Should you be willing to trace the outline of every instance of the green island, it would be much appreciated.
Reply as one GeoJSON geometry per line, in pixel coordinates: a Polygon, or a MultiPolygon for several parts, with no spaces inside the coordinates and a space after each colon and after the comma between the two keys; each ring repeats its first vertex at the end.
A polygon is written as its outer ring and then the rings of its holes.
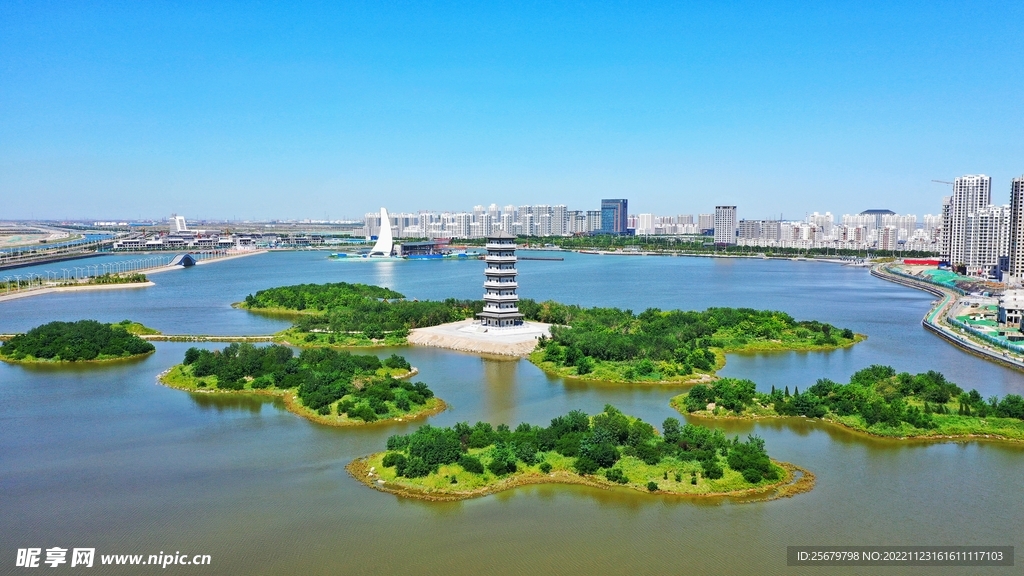
{"type": "MultiPolygon", "coordinates": [[[[519,309],[527,320],[551,324],[552,338],[542,340],[529,359],[547,372],[565,377],[612,382],[689,382],[710,380],[725,363],[725,353],[799,350],[820,351],[846,347],[863,340],[865,336],[818,321],[797,321],[786,313],[739,308],[712,308],[702,312],[649,309],[639,314],[615,308],[587,308],[550,301],[519,300],[519,309]]],[[[292,327],[275,335],[275,341],[306,347],[388,346],[405,344],[410,330],[473,318],[483,307],[483,301],[467,300],[422,301],[406,299],[403,294],[382,287],[359,284],[335,283],[297,285],[261,290],[235,306],[255,312],[292,315],[295,319],[292,327]]]]}
{"type": "Polygon", "coordinates": [[[726,438],[721,431],[690,424],[682,426],[676,418],[666,418],[660,436],[652,425],[624,414],[609,404],[602,413],[591,417],[579,410],[554,418],[548,427],[522,423],[513,430],[506,425],[492,426],[488,423],[460,423],[447,429],[426,425],[411,434],[390,436],[385,451],[355,460],[347,467],[353,476],[373,488],[403,496],[432,500],[458,500],[491,494],[526,484],[562,483],[629,488],[640,492],[692,496],[729,496],[761,500],[789,496],[812,489],[815,477],[808,471],[769,459],[763,440],[753,435],[744,440],[726,438]]]}
{"type": "Polygon", "coordinates": [[[74,322],[51,322],[34,328],[23,334],[16,335],[0,346],[0,360],[17,363],[37,363],[41,364],[60,363],[96,363],[123,360],[145,356],[155,351],[155,347],[137,335],[156,331],[128,319],[116,324],[107,324],[92,320],[82,320],[74,322]]]}
{"type": "Polygon", "coordinates": [[[260,290],[234,306],[254,312],[294,317],[294,326],[275,335],[275,340],[301,347],[326,346],[346,347],[357,346],[391,346],[405,344],[410,329],[433,326],[471,318],[482,310],[483,302],[448,299],[444,301],[427,301],[409,300],[402,294],[383,287],[342,282],[323,284],[305,284],[260,290]]]}
{"type": "Polygon", "coordinates": [[[1024,397],[1013,394],[985,399],[975,389],[967,392],[935,371],[917,374],[897,373],[893,367],[874,365],[854,373],[846,385],[821,378],[804,392],[773,389],[768,393],[759,393],[751,380],[721,379],[710,385],[697,385],[687,393],[674,397],[670,404],[679,412],[693,416],[712,418],[775,418],[801,416],[815,418],[853,430],[875,436],[906,439],[913,438],[933,439],[992,438],[1024,442],[1024,397]]]}
{"type": "Polygon", "coordinates": [[[543,340],[529,358],[547,372],[567,377],[606,381],[649,382],[682,382],[711,380],[715,372],[726,364],[724,353],[803,350],[814,351],[830,350],[853,345],[866,337],[819,321],[797,321],[785,312],[756,310],[747,308],[710,308],[702,312],[690,311],[649,309],[639,314],[615,308],[585,308],[545,302],[537,305],[541,310],[533,315],[551,324],[551,338],[543,340]]]}
{"type": "Polygon", "coordinates": [[[350,426],[390,420],[400,421],[423,417],[443,411],[447,407],[423,382],[411,383],[403,379],[414,375],[415,371],[405,358],[397,355],[381,360],[376,356],[352,354],[327,348],[304,349],[296,358],[291,348],[279,345],[258,347],[245,343],[233,343],[221,350],[211,351],[194,347],[187,350],[182,363],[174,366],[160,376],[160,381],[167,386],[193,392],[253,393],[281,397],[290,411],[319,423],[336,426],[350,426]]]}

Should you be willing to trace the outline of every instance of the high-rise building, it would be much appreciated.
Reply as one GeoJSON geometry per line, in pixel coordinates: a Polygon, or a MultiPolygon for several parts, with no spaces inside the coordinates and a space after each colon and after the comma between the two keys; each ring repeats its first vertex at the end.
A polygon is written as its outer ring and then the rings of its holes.
{"type": "Polygon", "coordinates": [[[714,218],[714,240],[716,244],[736,244],[736,239],[737,222],[736,213],[736,206],[716,206],[714,218]]]}
{"type": "Polygon", "coordinates": [[[641,234],[648,235],[654,234],[655,224],[654,214],[648,213],[637,215],[636,234],[641,235],[641,234]]]}
{"type": "Polygon", "coordinates": [[[1013,179],[1011,184],[1010,229],[1008,241],[1009,245],[1009,264],[1008,273],[1019,283],[1024,277],[1024,174],[1020,177],[1013,179]]]}
{"type": "Polygon", "coordinates": [[[628,199],[602,199],[601,204],[601,232],[611,234],[627,234],[628,218],[628,199]]]}
{"type": "Polygon", "coordinates": [[[762,237],[762,221],[756,220],[740,220],[738,226],[738,237],[745,239],[756,239],[762,237]]]}
{"type": "Polygon", "coordinates": [[[586,216],[584,212],[580,210],[571,210],[567,212],[567,217],[568,227],[567,232],[570,234],[582,234],[587,232],[586,223],[586,216]]]}
{"type": "Polygon", "coordinates": [[[827,212],[824,214],[819,214],[818,212],[814,212],[806,217],[806,222],[815,226],[820,230],[821,230],[824,236],[831,236],[833,231],[834,222],[834,218],[831,212],[827,212]]]}
{"type": "Polygon", "coordinates": [[[714,229],[714,214],[698,214],[698,227],[701,233],[705,233],[714,229]]]}
{"type": "Polygon", "coordinates": [[[953,193],[944,209],[943,236],[942,245],[945,252],[942,254],[953,266],[966,264],[967,258],[967,223],[968,215],[974,213],[991,203],[991,178],[985,175],[965,175],[955,179],[953,187],[953,193]]]}
{"type": "Polygon", "coordinates": [[[472,230],[473,216],[472,214],[463,212],[464,213],[458,213],[453,216],[453,220],[452,237],[457,238],[470,238],[472,230]]]}
{"type": "Polygon", "coordinates": [[[690,225],[694,224],[694,218],[692,214],[681,214],[676,217],[676,225],[690,225]]]}
{"type": "Polygon", "coordinates": [[[510,234],[514,234],[513,229],[514,216],[514,212],[502,212],[500,223],[501,221],[501,229],[505,232],[510,234]]]}
{"type": "Polygon", "coordinates": [[[537,228],[536,235],[541,236],[552,236],[552,214],[549,212],[544,212],[539,215],[536,227],[537,228]]]}
{"type": "Polygon", "coordinates": [[[879,230],[878,239],[878,249],[885,251],[893,251],[897,249],[898,241],[898,229],[893,226],[886,226],[879,230]]]}
{"type": "Polygon", "coordinates": [[[530,236],[533,234],[532,223],[532,216],[531,207],[528,205],[522,205],[517,207],[516,214],[517,214],[516,221],[521,225],[521,235],[530,236]],[[529,218],[530,223],[527,222],[529,218]]]}
{"type": "Polygon", "coordinates": [[[586,227],[585,232],[592,233],[600,232],[602,220],[602,210],[588,210],[586,213],[586,227]]]}
{"type": "Polygon", "coordinates": [[[998,269],[1000,258],[1009,255],[1010,219],[1011,207],[989,205],[968,214],[967,219],[965,249],[963,262],[968,275],[983,276],[998,276],[998,269]]]}
{"type": "Polygon", "coordinates": [[[556,205],[551,208],[551,234],[557,236],[563,236],[569,234],[568,211],[566,205],[556,205]]]}

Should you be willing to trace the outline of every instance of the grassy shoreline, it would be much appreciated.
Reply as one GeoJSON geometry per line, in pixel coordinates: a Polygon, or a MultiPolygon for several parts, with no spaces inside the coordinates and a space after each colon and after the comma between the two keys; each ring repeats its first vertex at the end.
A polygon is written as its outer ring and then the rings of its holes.
{"type": "MultiPolygon", "coordinates": [[[[424,479],[397,478],[392,469],[383,467],[382,462],[386,451],[354,459],[346,468],[355,479],[374,489],[399,496],[430,501],[456,501],[482,497],[522,486],[544,484],[572,484],[604,489],[623,489],[654,495],[683,497],[700,499],[707,498],[733,499],[743,502],[759,502],[790,497],[812,490],[816,481],[815,476],[809,471],[789,463],[772,461],[780,473],[780,480],[732,490],[713,490],[710,486],[735,484],[735,478],[729,477],[714,481],[703,480],[696,486],[689,483],[690,476],[685,475],[682,482],[667,481],[656,474],[643,480],[657,481],[659,488],[652,491],[641,481],[619,484],[597,475],[581,475],[563,466],[568,466],[567,462],[545,474],[536,466],[528,466],[510,475],[499,477],[487,474],[489,482],[481,486],[474,486],[467,490],[452,489],[451,484],[434,487],[425,484],[447,479],[456,466],[442,466],[439,472],[424,479]]],[[[555,460],[571,460],[554,453],[545,454],[548,464],[555,460]]],[[[658,471],[672,467],[671,462],[662,465],[646,467],[658,471]]],[[[640,461],[639,466],[646,466],[640,461]]]]}
{"type": "MultiPolygon", "coordinates": [[[[158,381],[168,387],[192,393],[236,395],[247,394],[276,397],[281,397],[288,411],[314,422],[325,425],[340,427],[374,425],[386,423],[412,421],[428,417],[447,410],[447,404],[441,399],[434,397],[430,398],[417,410],[369,422],[334,413],[323,415],[303,405],[293,389],[263,388],[252,388],[248,382],[242,390],[224,390],[215,387],[216,376],[198,378],[187,373],[183,364],[178,364],[159,374],[158,381]]],[[[407,379],[419,373],[415,367],[407,372],[393,375],[397,379],[407,379]]]]}
{"type": "Polygon", "coordinates": [[[302,348],[321,348],[325,347],[337,349],[403,346],[408,344],[406,336],[385,335],[383,339],[374,340],[367,337],[362,333],[346,334],[342,335],[326,332],[302,332],[292,327],[276,333],[272,337],[272,342],[302,348]]]}
{"type": "MultiPolygon", "coordinates": [[[[872,437],[899,440],[924,440],[937,442],[979,440],[985,439],[1016,443],[1024,442],[1024,422],[1013,418],[964,416],[953,414],[933,414],[937,427],[933,429],[915,428],[904,422],[897,428],[879,422],[869,427],[859,415],[841,416],[830,413],[820,418],[809,418],[852,432],[872,437]]],[[[688,412],[685,406],[686,393],[673,397],[670,401],[670,406],[685,416],[709,420],[762,420],[796,418],[808,418],[799,416],[779,415],[774,409],[759,404],[745,409],[738,414],[718,408],[714,411],[704,410],[688,412]]]]}
{"type": "Polygon", "coordinates": [[[861,334],[855,334],[853,339],[832,345],[817,344],[801,342],[759,341],[745,345],[709,349],[715,354],[715,362],[711,369],[705,371],[694,369],[691,374],[672,374],[666,378],[665,373],[674,373],[677,367],[664,362],[655,362],[655,371],[648,376],[639,375],[629,378],[625,374],[633,368],[634,362],[597,361],[591,373],[579,375],[576,366],[565,366],[544,360],[545,352],[539,348],[530,353],[528,359],[546,373],[564,378],[593,382],[663,385],[689,385],[712,382],[719,377],[715,374],[727,364],[726,354],[752,354],[782,352],[827,352],[850,347],[865,340],[868,336],[861,334]]]}
{"type": "Polygon", "coordinates": [[[124,356],[99,357],[91,360],[66,360],[44,359],[27,356],[21,359],[14,359],[0,354],[0,361],[6,362],[12,364],[43,366],[41,365],[52,366],[96,365],[105,364],[111,364],[136,360],[155,354],[155,350],[139,354],[124,356]]]}

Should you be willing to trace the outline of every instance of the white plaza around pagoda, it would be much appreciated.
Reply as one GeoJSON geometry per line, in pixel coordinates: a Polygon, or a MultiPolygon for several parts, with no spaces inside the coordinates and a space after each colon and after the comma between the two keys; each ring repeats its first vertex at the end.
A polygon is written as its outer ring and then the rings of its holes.
{"type": "Polygon", "coordinates": [[[518,288],[515,249],[515,236],[502,232],[488,236],[483,300],[485,304],[477,319],[412,330],[408,339],[409,343],[487,354],[510,356],[521,356],[529,354],[536,346],[538,339],[542,336],[550,336],[549,324],[525,321],[518,309],[518,288]]]}

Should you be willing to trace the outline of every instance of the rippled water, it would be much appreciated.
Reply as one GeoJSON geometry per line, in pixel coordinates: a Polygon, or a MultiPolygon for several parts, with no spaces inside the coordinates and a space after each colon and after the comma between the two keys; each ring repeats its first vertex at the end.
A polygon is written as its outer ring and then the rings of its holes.
{"type": "MultiPolygon", "coordinates": [[[[763,435],[773,456],[812,469],[819,481],[813,492],[782,501],[748,504],[705,502],[568,486],[535,486],[461,503],[430,503],[400,499],[365,488],[343,470],[351,458],[379,450],[388,435],[413,429],[413,423],[343,430],[315,425],[262,398],[192,395],[156,385],[157,374],[181,359],[187,344],[159,343],[157,353],[140,361],[101,368],[38,369],[0,364],[0,572],[13,572],[16,547],[97,547],[100,552],[151,554],[166,551],[212,554],[213,568],[167,568],[179,573],[276,574],[398,573],[419,574],[541,573],[862,574],[864,569],[787,568],[786,545],[869,545],[1024,544],[1020,531],[1023,448],[999,443],[933,444],[869,439],[799,418],[775,423],[719,423],[729,434],[763,435]]],[[[738,306],[782,309],[801,319],[820,319],[870,335],[866,342],[839,352],[730,356],[723,375],[750,377],[761,386],[806,386],[822,375],[839,380],[865,365],[884,363],[906,371],[940,370],[965,387],[987,394],[1024,393],[1023,375],[964,354],[920,328],[932,296],[871,278],[865,270],[811,262],[567,255],[564,262],[522,261],[520,289],[525,297],[639,309],[738,306]]],[[[52,319],[138,320],[169,333],[238,334],[271,333],[287,324],[229,307],[257,289],[299,282],[349,281],[382,284],[416,298],[480,297],[482,262],[335,262],[314,251],[262,255],[156,275],[157,287],[122,292],[54,294],[0,303],[0,333],[23,330],[52,319]]],[[[667,405],[679,388],[585,384],[548,377],[526,361],[499,361],[426,347],[401,349],[451,410],[429,420],[438,425],[477,420],[542,423],[575,407],[594,413],[608,403],[655,423],[675,414],[667,405]]],[[[995,568],[883,569],[887,573],[992,573],[995,568]]]]}

